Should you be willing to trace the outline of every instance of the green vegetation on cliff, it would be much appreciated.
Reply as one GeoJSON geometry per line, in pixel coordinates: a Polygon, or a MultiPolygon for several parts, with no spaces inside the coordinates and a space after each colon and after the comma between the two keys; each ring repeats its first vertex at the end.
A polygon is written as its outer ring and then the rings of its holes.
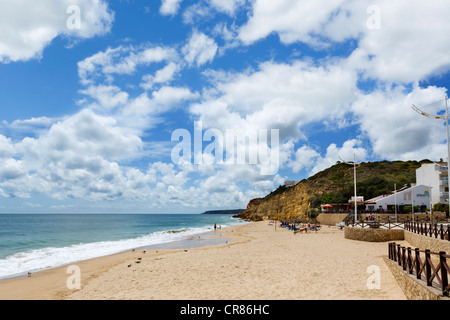
{"type": "MultiPolygon", "coordinates": [[[[302,218],[306,217],[308,209],[319,208],[321,204],[330,203],[346,203],[354,194],[354,171],[352,165],[338,162],[333,166],[301,181],[294,187],[281,186],[263,198],[252,200],[245,211],[239,216],[252,219],[266,217],[272,218],[287,217],[295,217],[302,218]],[[298,203],[288,203],[293,201],[298,203]]],[[[399,189],[416,181],[416,170],[424,163],[431,163],[430,159],[420,161],[391,161],[369,162],[357,164],[356,171],[357,196],[363,196],[367,200],[394,191],[394,185],[399,189]]]]}

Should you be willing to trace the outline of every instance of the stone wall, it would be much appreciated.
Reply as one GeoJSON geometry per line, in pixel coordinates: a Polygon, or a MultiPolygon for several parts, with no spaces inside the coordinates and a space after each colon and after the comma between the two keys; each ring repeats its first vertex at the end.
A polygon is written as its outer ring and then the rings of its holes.
{"type": "Polygon", "coordinates": [[[413,275],[411,275],[406,272],[399,266],[397,262],[390,260],[385,257],[384,260],[388,267],[391,271],[398,284],[403,291],[408,300],[450,300],[449,298],[443,296],[439,288],[426,286],[425,280],[419,280],[413,275]]]}
{"type": "Polygon", "coordinates": [[[401,229],[383,229],[379,228],[377,229],[346,226],[344,229],[344,237],[347,239],[362,241],[372,242],[376,242],[399,241],[404,240],[404,231],[401,229]]]}
{"type": "Polygon", "coordinates": [[[446,240],[437,239],[432,237],[421,235],[405,230],[404,232],[405,236],[405,240],[411,245],[411,248],[418,248],[422,250],[428,249],[433,252],[438,252],[443,251],[450,255],[450,241],[446,240]]]}
{"type": "Polygon", "coordinates": [[[343,219],[349,214],[330,214],[322,213],[318,215],[316,219],[320,224],[325,225],[330,225],[334,226],[338,223],[343,221],[343,219]]]}

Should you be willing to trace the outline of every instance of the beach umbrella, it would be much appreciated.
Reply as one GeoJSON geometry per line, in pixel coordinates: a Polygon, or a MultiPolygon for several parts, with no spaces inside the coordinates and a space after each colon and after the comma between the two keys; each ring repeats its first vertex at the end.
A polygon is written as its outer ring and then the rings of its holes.
{"type": "Polygon", "coordinates": [[[333,206],[329,204],[325,204],[324,206],[323,204],[323,208],[330,208],[333,206]]]}

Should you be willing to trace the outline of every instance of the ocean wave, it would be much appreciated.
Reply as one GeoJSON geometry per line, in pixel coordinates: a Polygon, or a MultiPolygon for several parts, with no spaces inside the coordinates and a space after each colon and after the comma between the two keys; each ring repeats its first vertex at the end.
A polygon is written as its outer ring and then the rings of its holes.
{"type": "Polygon", "coordinates": [[[137,248],[158,244],[168,243],[173,241],[182,240],[192,235],[205,233],[210,231],[209,227],[203,228],[187,228],[154,232],[147,235],[132,239],[126,239],[115,241],[105,241],[79,244],[63,247],[49,247],[22,252],[17,253],[0,260],[0,279],[24,276],[29,272],[36,272],[51,268],[62,266],[85,260],[118,253],[123,252],[137,248]]]}

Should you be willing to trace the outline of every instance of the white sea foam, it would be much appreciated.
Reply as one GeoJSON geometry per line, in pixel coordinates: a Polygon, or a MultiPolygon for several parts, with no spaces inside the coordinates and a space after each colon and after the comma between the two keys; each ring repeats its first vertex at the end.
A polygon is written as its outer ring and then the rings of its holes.
{"type": "Polygon", "coordinates": [[[184,239],[195,234],[201,234],[211,231],[210,228],[190,228],[188,229],[182,229],[157,232],[144,236],[133,239],[127,239],[116,241],[107,241],[79,244],[66,247],[50,247],[23,252],[12,255],[0,260],[0,279],[10,278],[25,275],[29,272],[36,272],[51,268],[74,263],[85,260],[117,253],[133,249],[157,244],[161,244],[184,239]]]}

